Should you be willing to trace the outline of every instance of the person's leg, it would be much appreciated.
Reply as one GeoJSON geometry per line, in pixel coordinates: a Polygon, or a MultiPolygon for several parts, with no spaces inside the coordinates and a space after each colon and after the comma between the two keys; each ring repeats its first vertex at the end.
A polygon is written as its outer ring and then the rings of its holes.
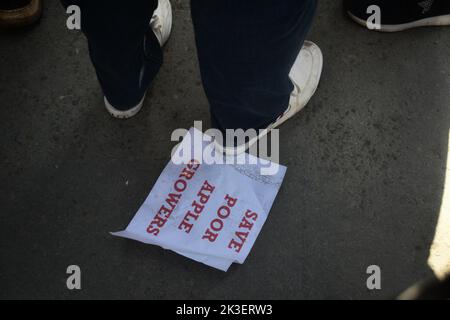
{"type": "Polygon", "coordinates": [[[386,32],[394,32],[401,31],[417,27],[430,26],[437,26],[450,25],[450,0],[344,0],[344,7],[351,19],[363,26],[367,27],[367,20],[374,15],[373,6],[378,6],[380,10],[380,29],[373,29],[386,32]]]}
{"type": "Polygon", "coordinates": [[[158,5],[158,0],[134,0],[128,3],[118,0],[62,0],[62,4],[66,7],[71,4],[80,5],[82,30],[88,40],[90,56],[105,96],[108,110],[116,116],[108,107],[113,106],[119,115],[121,111],[126,112],[141,104],[147,89],[159,70],[163,59],[160,43],[149,24],[153,14],[158,5]]]}
{"type": "Polygon", "coordinates": [[[213,127],[221,129],[236,129],[263,128],[274,122],[289,106],[290,97],[294,87],[289,77],[289,73],[302,47],[306,35],[311,25],[317,4],[316,0],[205,0],[192,0],[191,5],[202,78],[205,90],[210,104],[213,127]]]}

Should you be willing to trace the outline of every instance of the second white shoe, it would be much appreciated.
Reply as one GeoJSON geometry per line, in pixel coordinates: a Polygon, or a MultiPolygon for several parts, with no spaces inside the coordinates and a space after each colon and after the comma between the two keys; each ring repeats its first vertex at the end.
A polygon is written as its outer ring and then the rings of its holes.
{"type": "Polygon", "coordinates": [[[278,127],[303,109],[310,100],[318,88],[323,68],[323,56],[319,47],[314,43],[310,41],[305,41],[303,46],[290,72],[289,76],[294,86],[294,89],[291,95],[289,105],[286,111],[273,123],[263,130],[255,137],[251,139],[242,145],[234,147],[224,147],[216,142],[216,147],[219,152],[229,155],[237,155],[242,153],[249,149],[253,144],[266,135],[272,130],[278,127]]]}
{"type": "MultiPolygon", "coordinates": [[[[157,9],[154,12],[152,17],[150,21],[150,26],[152,30],[157,38],[162,48],[165,45],[169,38],[171,33],[172,27],[172,9],[171,4],[169,0],[159,0],[157,9]]],[[[138,113],[142,108],[145,99],[145,95],[136,106],[126,110],[118,110],[104,97],[105,106],[108,111],[113,117],[121,119],[127,119],[132,117],[138,113]]]]}
{"type": "Polygon", "coordinates": [[[304,45],[293,66],[289,75],[294,86],[294,89],[291,95],[289,107],[285,112],[276,122],[271,125],[268,129],[273,129],[279,126],[299,112],[306,106],[318,88],[323,68],[323,56],[319,47],[314,43],[310,41],[305,41],[304,45]]]}

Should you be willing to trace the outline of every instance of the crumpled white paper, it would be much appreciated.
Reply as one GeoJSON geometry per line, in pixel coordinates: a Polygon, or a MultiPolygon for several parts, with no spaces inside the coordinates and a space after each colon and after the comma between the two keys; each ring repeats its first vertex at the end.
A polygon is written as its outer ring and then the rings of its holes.
{"type": "MultiPolygon", "coordinates": [[[[260,232],[282,183],[287,168],[280,165],[277,175],[263,176],[260,171],[262,163],[254,164],[200,164],[198,159],[193,159],[189,164],[177,165],[171,160],[165,168],[142,206],[124,231],[111,233],[115,236],[127,238],[171,250],[179,254],[223,271],[227,271],[232,263],[244,263],[260,232]]],[[[202,143],[204,148],[211,143],[203,141],[198,142],[185,138],[177,148],[188,147],[184,144],[190,144],[193,148],[195,143],[202,143]]],[[[195,128],[191,128],[188,134],[199,133],[195,128]]],[[[247,159],[258,160],[251,155],[245,154],[247,159]]]]}

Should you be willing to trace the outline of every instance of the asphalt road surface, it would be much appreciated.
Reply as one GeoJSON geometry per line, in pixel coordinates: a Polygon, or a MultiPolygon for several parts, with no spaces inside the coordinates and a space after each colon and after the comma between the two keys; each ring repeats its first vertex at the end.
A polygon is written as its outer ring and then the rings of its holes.
{"type": "Polygon", "coordinates": [[[50,298],[247,299],[374,299],[391,298],[414,282],[432,274],[427,262],[442,202],[447,158],[450,116],[450,28],[418,29],[396,34],[371,33],[349,21],[343,14],[341,1],[323,0],[309,38],[323,49],[325,64],[321,85],[305,111],[283,126],[281,132],[281,163],[288,167],[288,174],[263,230],[245,264],[233,266],[226,274],[162,249],[111,236],[108,232],[124,229],[143,201],[168,161],[173,144],[169,137],[173,129],[191,127],[195,119],[209,122],[208,105],[200,80],[188,0],[176,0],[174,4],[174,31],[165,51],[165,63],[153,86],[142,113],[128,121],[113,120],[104,109],[100,89],[88,57],[86,44],[82,33],[66,29],[66,16],[58,1],[46,1],[44,17],[38,26],[28,31],[0,35],[0,298],[50,298]],[[71,291],[66,288],[66,267],[78,264],[82,271],[82,289],[71,291]],[[366,268],[377,264],[382,270],[382,289],[370,291],[366,286],[366,268]]]}

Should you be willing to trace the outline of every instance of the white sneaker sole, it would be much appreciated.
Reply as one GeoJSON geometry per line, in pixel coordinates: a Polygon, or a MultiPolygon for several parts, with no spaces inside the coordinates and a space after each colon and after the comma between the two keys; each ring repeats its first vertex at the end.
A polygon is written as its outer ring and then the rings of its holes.
{"type": "Polygon", "coordinates": [[[276,121],[267,128],[261,131],[260,134],[252,139],[248,143],[233,148],[225,147],[217,143],[216,144],[217,151],[230,156],[235,155],[239,155],[247,150],[260,139],[268,134],[272,130],[278,127],[302,110],[308,103],[316,91],[320,81],[323,68],[323,55],[320,48],[317,45],[310,41],[305,41],[303,46],[293,66],[289,75],[291,79],[301,90],[300,94],[294,99],[291,95],[291,100],[288,110],[276,121]]]}
{"type": "Polygon", "coordinates": [[[123,111],[117,109],[112,106],[109,102],[105,96],[104,98],[104,103],[107,110],[113,117],[120,119],[126,119],[130,118],[134,116],[142,109],[146,94],[144,94],[144,96],[138,104],[134,107],[130,109],[123,111]]]}
{"type": "MultiPolygon", "coordinates": [[[[440,26],[446,26],[450,25],[450,15],[441,15],[443,16],[432,17],[423,19],[408,23],[403,24],[391,25],[385,24],[380,26],[380,29],[373,29],[373,31],[386,32],[397,32],[404,31],[409,29],[421,27],[440,26]]],[[[350,12],[347,12],[351,19],[362,26],[367,27],[367,21],[359,18],[354,15],[350,12]]]]}

